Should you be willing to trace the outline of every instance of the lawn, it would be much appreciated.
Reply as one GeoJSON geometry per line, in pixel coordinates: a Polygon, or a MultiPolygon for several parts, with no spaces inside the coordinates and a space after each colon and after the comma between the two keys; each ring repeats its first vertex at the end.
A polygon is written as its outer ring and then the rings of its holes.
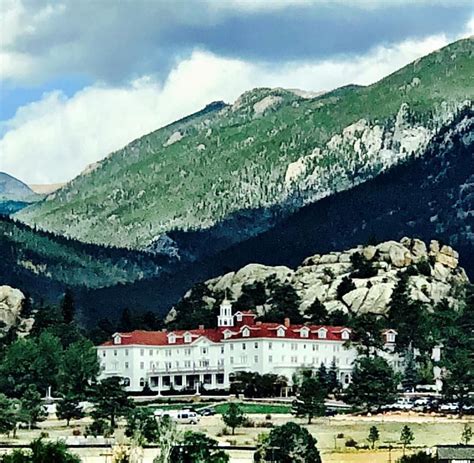
{"type": "MultiPolygon", "coordinates": [[[[270,414],[287,414],[291,412],[291,406],[288,405],[272,404],[246,403],[239,403],[240,408],[242,409],[245,414],[259,414],[263,415],[270,414]]],[[[222,414],[226,412],[228,408],[229,404],[227,403],[221,403],[212,408],[214,408],[218,414],[222,414]]]]}

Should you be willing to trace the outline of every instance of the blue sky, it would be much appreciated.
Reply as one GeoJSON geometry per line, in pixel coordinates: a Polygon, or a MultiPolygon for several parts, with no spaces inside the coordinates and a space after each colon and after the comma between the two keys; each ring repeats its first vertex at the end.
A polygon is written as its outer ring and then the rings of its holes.
{"type": "Polygon", "coordinates": [[[223,99],[231,102],[242,92],[256,86],[282,86],[321,92],[350,82],[369,84],[401,66],[450,42],[473,33],[474,14],[472,1],[424,0],[180,0],[176,1],[124,0],[117,2],[110,0],[2,0],[0,31],[0,168],[31,183],[49,183],[69,180],[89,165],[137,137],[200,108],[211,101],[223,99]]]}

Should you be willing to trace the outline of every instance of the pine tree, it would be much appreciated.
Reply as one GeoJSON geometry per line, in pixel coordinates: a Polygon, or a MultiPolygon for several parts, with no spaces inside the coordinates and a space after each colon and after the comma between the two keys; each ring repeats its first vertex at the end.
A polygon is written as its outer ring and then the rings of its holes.
{"type": "Polygon", "coordinates": [[[308,306],[305,311],[305,316],[308,322],[312,324],[323,324],[327,323],[328,316],[328,312],[324,304],[317,298],[315,298],[311,305],[308,306]]]}
{"type": "Polygon", "coordinates": [[[419,381],[419,375],[416,363],[414,358],[414,354],[412,349],[408,349],[405,354],[405,366],[403,375],[402,382],[403,387],[412,391],[413,391],[415,387],[419,381]]]}
{"type": "Polygon", "coordinates": [[[80,419],[84,417],[84,413],[82,408],[80,405],[79,400],[75,395],[68,394],[60,400],[57,404],[57,410],[56,412],[58,419],[64,419],[67,423],[68,428],[72,419],[80,419]]]}
{"type": "Polygon", "coordinates": [[[408,425],[405,425],[402,429],[400,437],[400,442],[402,443],[403,447],[403,455],[405,455],[406,447],[412,443],[415,438],[414,437],[413,431],[411,429],[408,425]]]}
{"type": "Polygon", "coordinates": [[[308,424],[311,424],[313,417],[318,416],[323,416],[325,413],[325,400],[327,396],[327,386],[320,383],[318,379],[313,377],[305,377],[299,389],[299,393],[297,397],[293,402],[292,413],[299,417],[306,417],[308,420],[308,424]]]}
{"type": "Polygon", "coordinates": [[[380,434],[378,428],[375,426],[371,426],[369,430],[368,440],[371,444],[372,449],[376,448],[375,447],[375,443],[380,439],[380,434]]]}
{"type": "Polygon", "coordinates": [[[235,429],[243,424],[245,419],[244,413],[239,405],[235,403],[230,403],[226,412],[222,415],[222,419],[226,425],[230,427],[232,431],[232,435],[236,434],[235,433],[235,429]]]}
{"type": "Polygon", "coordinates": [[[64,323],[70,324],[74,321],[75,315],[75,304],[73,295],[72,291],[68,288],[65,292],[63,298],[61,302],[61,310],[63,318],[64,323]]]}

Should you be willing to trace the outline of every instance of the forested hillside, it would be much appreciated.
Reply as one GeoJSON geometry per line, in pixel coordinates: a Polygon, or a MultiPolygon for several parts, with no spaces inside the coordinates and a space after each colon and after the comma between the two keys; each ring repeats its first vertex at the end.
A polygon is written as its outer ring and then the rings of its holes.
{"type": "Polygon", "coordinates": [[[407,159],[422,155],[436,132],[473,98],[474,42],[472,38],[456,42],[413,63],[368,87],[349,86],[314,98],[306,99],[291,91],[282,89],[257,89],[244,93],[231,107],[216,103],[204,111],[138,139],[101,161],[93,170],[80,176],[39,204],[17,214],[21,220],[58,233],[92,242],[181,253],[167,237],[168,232],[207,229],[237,213],[258,209],[262,211],[259,220],[249,220],[225,245],[236,243],[266,230],[302,206],[366,181],[407,159]]]}

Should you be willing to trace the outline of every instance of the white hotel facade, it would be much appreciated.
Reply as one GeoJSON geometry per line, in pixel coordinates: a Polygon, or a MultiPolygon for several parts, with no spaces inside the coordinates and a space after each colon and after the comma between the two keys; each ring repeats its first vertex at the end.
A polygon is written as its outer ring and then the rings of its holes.
{"type": "MultiPolygon", "coordinates": [[[[147,383],[153,392],[186,389],[194,390],[203,386],[207,389],[228,389],[233,375],[241,371],[250,371],[265,374],[269,373],[285,376],[290,384],[294,373],[304,368],[317,369],[322,363],[329,369],[334,360],[337,367],[339,380],[344,386],[350,382],[353,363],[357,356],[357,351],[354,346],[346,346],[352,335],[350,328],[318,325],[292,325],[287,318],[282,324],[255,322],[256,315],[249,311],[233,313],[230,301],[224,301],[221,305],[217,328],[205,328],[201,326],[197,329],[174,331],[135,331],[128,333],[115,333],[111,340],[97,347],[98,356],[102,367],[101,377],[116,376],[123,377],[129,391],[141,391],[147,383]]],[[[386,344],[394,345],[396,332],[389,330],[384,333],[386,344]]]]}

